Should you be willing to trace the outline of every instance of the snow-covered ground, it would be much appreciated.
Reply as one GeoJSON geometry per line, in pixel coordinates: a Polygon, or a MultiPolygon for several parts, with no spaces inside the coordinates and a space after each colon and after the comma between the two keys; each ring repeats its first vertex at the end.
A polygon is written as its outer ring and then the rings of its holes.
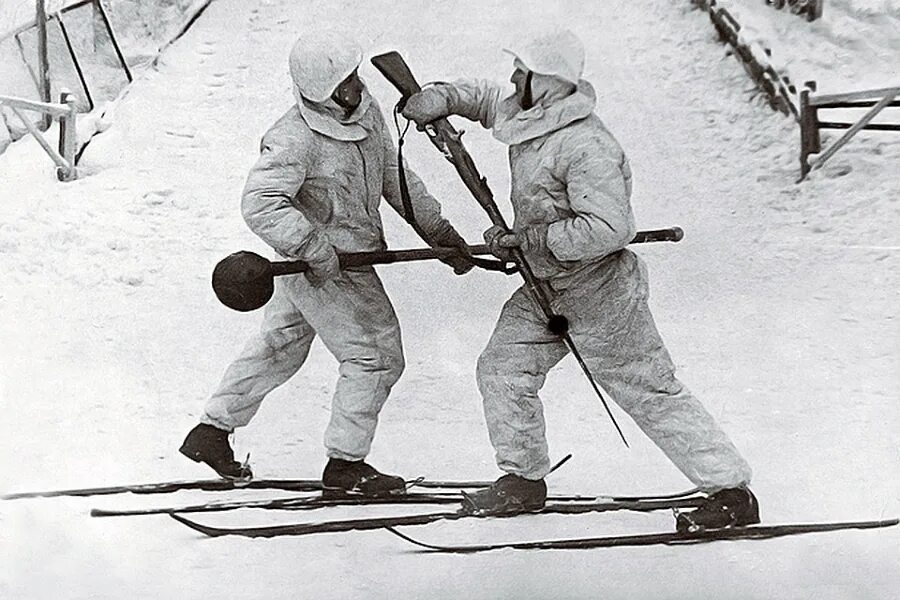
{"type": "MultiPolygon", "coordinates": [[[[296,35],[327,22],[356,31],[371,53],[398,48],[422,80],[466,75],[506,79],[510,61],[499,51],[509,40],[552,21],[573,27],[588,44],[587,76],[599,89],[599,112],[629,152],[636,176],[634,203],[641,228],[680,224],[687,232],[684,242],[638,248],[650,266],[655,316],[685,381],[705,402],[752,464],[765,523],[900,516],[900,396],[898,209],[900,140],[896,134],[861,135],[802,185],[796,185],[798,135],[795,124],[753,100],[745,74],[716,41],[707,17],[684,1],[530,2],[314,2],[218,0],[117,105],[112,127],[93,141],[82,158],[83,178],[69,184],[56,183],[50,162],[29,140],[14,144],[0,159],[0,492],[203,477],[209,473],[177,454],[177,448],[230,359],[258,324],[260,313],[238,314],[218,305],[208,285],[211,268],[223,255],[242,248],[273,256],[242,224],[238,195],[264,129],[291,103],[285,57],[296,35]]],[[[569,551],[502,551],[472,556],[421,555],[386,532],[363,532],[268,540],[205,539],[164,517],[90,519],[89,508],[187,503],[215,496],[197,491],[165,497],[120,496],[0,502],[0,598],[143,598],[894,598],[900,581],[900,528],[698,546],[569,551]]],[[[410,477],[490,479],[496,476],[474,380],[474,363],[515,280],[479,272],[457,279],[439,264],[381,268],[404,329],[408,368],[383,413],[371,460],[378,467],[410,477]]],[[[631,450],[623,448],[574,364],[568,360],[550,374],[544,393],[552,455],[575,457],[549,480],[553,493],[659,492],[686,488],[687,482],[619,411],[631,450]]],[[[334,359],[318,343],[300,374],[269,397],[255,421],[235,436],[237,454],[251,452],[257,476],[317,477],[324,462],[321,440],[336,374],[334,359]]],[[[605,514],[435,524],[416,531],[425,540],[467,542],[669,530],[670,514],[605,514]]],[[[428,141],[410,136],[406,154],[459,229],[476,242],[487,221],[428,141]]],[[[509,191],[504,148],[470,124],[467,144],[501,201],[509,191]]],[[[197,517],[219,525],[319,519],[319,514],[245,510],[197,517]]],[[[418,246],[414,233],[387,209],[383,213],[392,247],[418,246]]],[[[833,69],[864,74],[872,60],[862,47],[846,52],[833,69]]],[[[361,72],[386,110],[397,95],[367,64],[361,72]]],[[[858,34],[880,48],[887,42],[874,28],[858,34]]],[[[328,516],[377,512],[327,509],[328,516]]],[[[801,19],[769,9],[774,18],[801,19]]]]}

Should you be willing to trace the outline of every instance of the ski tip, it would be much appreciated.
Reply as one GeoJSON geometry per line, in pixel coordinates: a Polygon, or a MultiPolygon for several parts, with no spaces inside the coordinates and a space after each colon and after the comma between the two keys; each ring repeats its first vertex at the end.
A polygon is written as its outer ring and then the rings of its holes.
{"type": "Polygon", "coordinates": [[[167,514],[172,518],[178,522],[192,529],[210,537],[217,537],[223,534],[215,529],[207,527],[201,524],[186,518],[174,512],[167,514]]]}
{"type": "Polygon", "coordinates": [[[391,526],[386,526],[384,529],[403,540],[420,548],[420,551],[437,552],[446,551],[443,547],[431,545],[411,537],[399,531],[395,528],[391,526]]]}
{"type": "Polygon", "coordinates": [[[173,519],[181,523],[190,527],[194,525],[194,522],[176,513],[169,513],[169,516],[173,519]]]}

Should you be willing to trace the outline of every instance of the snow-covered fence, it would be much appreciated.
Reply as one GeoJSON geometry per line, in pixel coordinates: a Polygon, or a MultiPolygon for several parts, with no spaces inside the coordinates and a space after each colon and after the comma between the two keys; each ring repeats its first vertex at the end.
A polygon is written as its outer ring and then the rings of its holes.
{"type": "Polygon", "coordinates": [[[76,127],[77,116],[76,99],[74,95],[63,91],[58,104],[34,101],[7,96],[0,96],[0,105],[8,106],[21,121],[45,151],[57,165],[57,176],[60,181],[70,181],[76,179],[77,175],[76,164],[77,138],[76,127]],[[52,147],[43,134],[27,115],[22,112],[24,110],[35,111],[58,120],[60,124],[59,131],[58,151],[52,147]]]}
{"type": "MultiPolygon", "coordinates": [[[[20,0],[16,10],[0,10],[0,93],[49,103],[63,88],[75,91],[80,111],[106,110],[105,101],[113,101],[133,78],[132,69],[154,64],[163,48],[181,36],[210,4],[211,0],[45,0],[49,9],[42,20],[35,9],[42,0],[20,0]]],[[[28,134],[29,130],[21,125],[9,109],[0,109],[0,154],[12,142],[28,134]]],[[[87,143],[91,136],[82,131],[82,144],[87,143]]],[[[38,123],[38,127],[46,129],[50,122],[38,123]]],[[[0,0],[3,9],[7,0],[0,0]]]]}
{"type": "Polygon", "coordinates": [[[883,88],[847,93],[812,96],[816,87],[814,82],[807,82],[805,89],[801,91],[800,114],[801,144],[800,158],[801,168],[800,182],[814,169],[819,168],[857,133],[861,130],[900,131],[900,124],[880,123],[871,122],[884,108],[900,106],[900,100],[895,99],[900,95],[900,87],[883,88]],[[818,114],[821,109],[846,109],[872,107],[855,123],[827,121],[821,121],[818,114]],[[821,143],[819,133],[820,129],[846,129],[847,131],[813,162],[809,162],[809,155],[821,152],[821,143]]]}
{"type": "Polygon", "coordinates": [[[49,102],[51,82],[49,72],[51,68],[48,52],[48,41],[50,30],[57,38],[57,45],[62,47],[57,53],[66,56],[55,56],[55,63],[52,70],[55,76],[53,83],[63,86],[78,86],[85,103],[84,110],[93,110],[95,104],[92,92],[92,87],[89,83],[66,17],[91,22],[93,46],[108,41],[114,52],[118,65],[128,82],[132,81],[133,77],[114,32],[107,13],[101,0],[82,0],[67,4],[58,11],[48,14],[44,10],[44,3],[40,0],[36,4],[36,17],[34,21],[25,24],[10,32],[5,36],[14,38],[23,60],[33,79],[43,102],[49,102]],[[36,37],[38,61],[36,69],[32,67],[23,37],[32,35],[36,37]],[[73,69],[77,80],[69,80],[72,74],[69,68],[73,69]],[[61,65],[62,61],[68,62],[67,66],[61,65]],[[100,43],[101,35],[105,41],[100,43]]]}
{"type": "Polygon", "coordinates": [[[729,44],[749,75],[756,83],[759,89],[765,93],[772,108],[795,118],[799,118],[799,112],[791,97],[797,92],[789,79],[775,70],[768,60],[770,51],[757,43],[751,44],[746,42],[740,34],[741,26],[727,9],[718,6],[716,0],[691,0],[693,4],[707,12],[722,42],[729,44]]]}
{"type": "Polygon", "coordinates": [[[809,21],[813,21],[822,17],[823,11],[824,0],[765,0],[766,4],[773,6],[777,9],[782,9],[786,8],[793,13],[804,17],[809,21]]]}

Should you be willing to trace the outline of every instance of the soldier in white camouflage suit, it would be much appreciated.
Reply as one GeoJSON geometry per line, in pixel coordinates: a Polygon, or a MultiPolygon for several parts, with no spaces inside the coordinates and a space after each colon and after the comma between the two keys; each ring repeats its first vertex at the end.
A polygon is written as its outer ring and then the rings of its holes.
{"type": "MultiPolygon", "coordinates": [[[[341,365],[324,442],[329,459],[322,477],[325,487],[379,494],[404,490],[403,478],[381,474],[363,461],[369,452],[381,408],[404,368],[400,329],[394,310],[373,267],[340,270],[337,253],[385,250],[386,246],[379,207],[382,196],[397,211],[404,214],[398,178],[397,152],[380,109],[356,72],[363,56],[357,44],[328,32],[302,36],[292,49],[289,62],[296,102],[262,138],[260,157],[248,175],[242,198],[242,213],[249,227],[283,257],[307,262],[310,270],[304,274],[278,277],[274,297],[268,302],[262,327],[227,370],[221,383],[208,401],[199,424],[188,435],[180,451],[194,460],[205,462],[224,477],[249,478],[250,468],[235,461],[227,434],[249,423],[267,394],[295,374],[305,362],[313,339],[318,335],[341,365]]],[[[465,247],[465,242],[441,214],[439,205],[412,171],[406,173],[416,225],[432,246],[465,247]]],[[[465,258],[444,259],[460,275],[473,267],[465,258]]]]}
{"type": "MultiPolygon", "coordinates": [[[[705,505],[696,511],[679,515],[678,529],[712,528],[758,522],[757,502],[747,487],[751,474],[749,466],[703,406],[675,376],[674,365],[655,326],[648,304],[648,277],[644,262],[626,247],[636,232],[631,203],[632,174],[624,151],[594,112],[596,98],[593,86],[581,78],[584,61],[584,46],[570,30],[553,30],[512,52],[516,93],[504,98],[500,86],[486,81],[465,80],[430,86],[408,100],[402,114],[421,125],[454,113],[490,127],[495,138],[508,146],[515,223],[511,232],[495,226],[485,232],[485,239],[497,256],[508,260],[511,247],[521,248],[537,276],[553,291],[553,311],[568,318],[572,337],[596,380],[693,483],[709,495],[705,505]]],[[[487,425],[500,469],[507,473],[486,489],[472,495],[464,509],[485,514],[507,514],[541,508],[547,496],[544,480],[550,468],[542,406],[538,396],[548,371],[569,352],[563,340],[548,330],[545,314],[522,287],[506,302],[492,337],[478,362],[477,381],[483,397],[487,425]]]]}

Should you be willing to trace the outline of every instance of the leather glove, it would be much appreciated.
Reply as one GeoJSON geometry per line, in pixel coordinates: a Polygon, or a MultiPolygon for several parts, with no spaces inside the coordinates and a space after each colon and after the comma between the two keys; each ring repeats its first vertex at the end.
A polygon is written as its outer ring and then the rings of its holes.
{"type": "Polygon", "coordinates": [[[432,86],[421,90],[408,98],[401,112],[404,117],[415,122],[420,127],[437,119],[447,116],[450,112],[447,99],[437,86],[432,86]]]}
{"type": "Polygon", "coordinates": [[[320,287],[325,283],[337,277],[340,272],[340,266],[338,257],[333,246],[325,242],[320,242],[316,246],[305,253],[304,259],[308,266],[305,276],[313,287],[320,287]]]}
{"type": "Polygon", "coordinates": [[[434,240],[433,245],[439,247],[446,247],[457,248],[463,256],[453,256],[446,258],[440,259],[442,263],[452,267],[456,275],[463,275],[470,271],[474,266],[473,262],[466,258],[471,256],[468,245],[462,237],[455,231],[451,231],[434,240]]]}
{"type": "Polygon", "coordinates": [[[503,261],[513,261],[513,248],[519,248],[526,254],[544,254],[548,253],[547,242],[547,232],[550,224],[539,224],[526,227],[515,233],[509,231],[502,227],[495,225],[484,232],[484,239],[492,254],[503,261]]]}

